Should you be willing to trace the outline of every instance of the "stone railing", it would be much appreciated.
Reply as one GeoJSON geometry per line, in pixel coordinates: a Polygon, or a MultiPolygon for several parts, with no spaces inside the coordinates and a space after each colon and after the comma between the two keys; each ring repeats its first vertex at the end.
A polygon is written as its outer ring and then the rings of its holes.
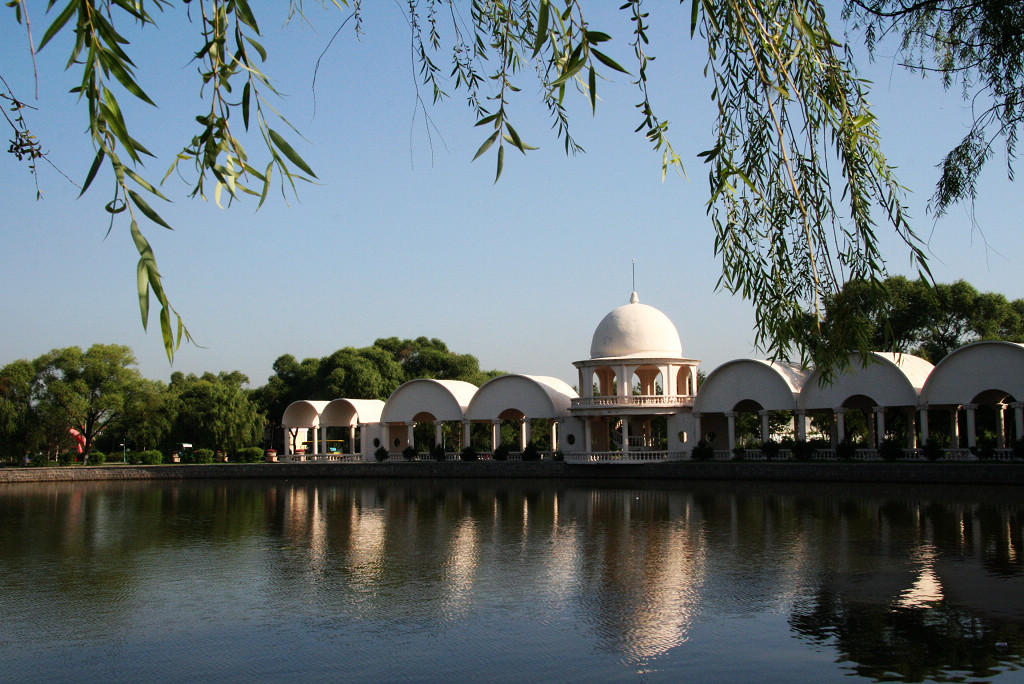
{"type": "Polygon", "coordinates": [[[604,396],[584,397],[571,399],[571,409],[581,409],[627,407],[687,407],[693,405],[694,397],[690,396],[642,395],[614,396],[604,396]]]}
{"type": "Polygon", "coordinates": [[[683,460],[687,457],[685,452],[659,451],[631,451],[627,452],[617,451],[597,452],[565,454],[565,462],[576,463],[640,463],[674,461],[683,460]]]}

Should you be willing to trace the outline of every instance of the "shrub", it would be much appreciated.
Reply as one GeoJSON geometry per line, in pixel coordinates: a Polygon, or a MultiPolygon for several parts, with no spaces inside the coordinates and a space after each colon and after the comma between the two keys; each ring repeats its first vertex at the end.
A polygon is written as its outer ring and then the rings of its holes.
{"type": "Polygon", "coordinates": [[[57,458],[57,462],[59,466],[68,466],[72,463],[74,455],[69,451],[63,451],[58,454],[57,458]]]}
{"type": "Polygon", "coordinates": [[[879,445],[879,453],[882,459],[886,461],[894,461],[900,458],[903,454],[902,445],[895,439],[886,437],[879,445]]]}
{"type": "Polygon", "coordinates": [[[408,461],[412,461],[416,459],[418,453],[415,447],[409,444],[402,452],[403,457],[408,461]]]}
{"type": "Polygon", "coordinates": [[[441,462],[445,461],[446,457],[446,450],[442,444],[435,443],[431,448],[430,454],[432,458],[436,461],[441,462]]]}
{"type": "Polygon", "coordinates": [[[500,444],[494,451],[493,456],[494,461],[507,461],[510,451],[510,447],[504,444],[500,444]]]}
{"type": "Polygon", "coordinates": [[[137,452],[132,455],[137,458],[139,463],[146,465],[157,465],[163,463],[163,454],[158,450],[145,450],[147,451],[137,452]]]}
{"type": "Polygon", "coordinates": [[[471,445],[462,449],[461,454],[461,460],[466,461],[474,461],[478,460],[478,454],[476,449],[471,445]]]}
{"type": "Polygon", "coordinates": [[[741,461],[745,460],[746,456],[746,448],[742,446],[738,446],[733,448],[732,452],[733,454],[733,459],[737,461],[741,461]]]}
{"type": "Polygon", "coordinates": [[[693,448],[691,452],[691,459],[697,461],[706,461],[711,460],[714,454],[714,449],[708,441],[701,438],[693,448]]]}
{"type": "Polygon", "coordinates": [[[794,459],[802,461],[809,460],[813,457],[816,449],[814,444],[805,440],[794,440],[791,447],[791,451],[794,459]]]}
{"type": "Polygon", "coordinates": [[[107,461],[107,456],[103,452],[97,451],[93,451],[88,454],[88,458],[87,462],[92,465],[102,465],[107,461]]]}
{"type": "Polygon", "coordinates": [[[522,461],[537,461],[541,460],[541,453],[538,447],[531,441],[526,444],[526,445],[522,453],[522,461]]]}
{"type": "Polygon", "coordinates": [[[761,449],[766,459],[770,460],[778,458],[779,453],[782,447],[780,443],[770,439],[762,443],[761,449]]]}
{"type": "Polygon", "coordinates": [[[388,449],[384,446],[379,446],[374,453],[375,460],[378,462],[382,462],[388,459],[390,455],[388,449]]]}
{"type": "Polygon", "coordinates": [[[561,449],[557,449],[554,453],[553,460],[557,462],[563,462],[565,459],[564,453],[561,449]]]}
{"type": "Polygon", "coordinates": [[[926,460],[934,462],[940,459],[943,454],[943,449],[939,442],[934,438],[930,437],[923,446],[922,453],[926,460]]]}
{"type": "Polygon", "coordinates": [[[839,459],[846,460],[852,460],[856,454],[858,446],[856,442],[845,439],[839,443],[836,448],[836,455],[839,459]]]}
{"type": "Polygon", "coordinates": [[[194,450],[194,462],[198,464],[208,464],[213,463],[214,457],[214,450],[202,448],[194,450]]]}
{"type": "Polygon", "coordinates": [[[237,450],[235,454],[237,461],[244,463],[257,463],[263,461],[264,457],[264,450],[258,447],[246,447],[237,450]]]}

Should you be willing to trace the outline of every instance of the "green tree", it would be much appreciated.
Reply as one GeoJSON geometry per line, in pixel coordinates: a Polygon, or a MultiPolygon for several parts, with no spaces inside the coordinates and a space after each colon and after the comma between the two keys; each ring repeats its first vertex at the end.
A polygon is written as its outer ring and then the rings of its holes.
{"type": "Polygon", "coordinates": [[[37,437],[50,449],[67,448],[71,443],[69,430],[76,430],[84,440],[82,448],[85,461],[98,436],[113,423],[121,419],[129,408],[132,396],[141,390],[144,380],[135,365],[135,357],[127,346],[95,344],[84,352],[78,346],[52,350],[34,361],[35,373],[31,398],[31,409],[35,414],[35,427],[37,437]]]}
{"type": "Polygon", "coordinates": [[[981,340],[1000,340],[1024,342],[1024,300],[1009,301],[999,293],[980,293],[966,281],[931,285],[924,281],[893,277],[882,282],[880,289],[860,281],[851,281],[839,292],[825,299],[825,321],[823,327],[839,347],[853,329],[866,338],[872,349],[910,352],[935,363],[964,344],[981,340]]]}
{"type": "Polygon", "coordinates": [[[262,440],[265,421],[255,402],[251,401],[243,386],[249,379],[242,373],[236,371],[229,373],[205,373],[201,376],[177,372],[172,375],[169,389],[175,401],[176,417],[171,433],[175,442],[188,442],[200,446],[233,452],[240,448],[258,445],[262,440]]]}
{"type": "Polygon", "coordinates": [[[31,362],[24,360],[17,360],[0,368],[0,456],[7,457],[21,456],[29,449],[31,421],[32,417],[30,406],[31,396],[35,373],[31,362]]]}
{"type": "MultiPolygon", "coordinates": [[[[848,50],[834,37],[822,1],[691,0],[690,35],[708,44],[704,72],[717,114],[709,147],[701,154],[708,168],[709,212],[723,269],[719,285],[752,301],[758,345],[777,356],[796,355],[825,369],[846,364],[848,348],[807,322],[807,311],[817,324],[823,317],[822,300],[853,278],[877,287],[886,273],[877,235],[880,226],[899,236],[916,268],[927,274],[926,258],[903,210],[902,190],[882,152],[877,122],[867,103],[867,84],[856,76],[848,50]]],[[[683,166],[671,144],[669,122],[654,110],[647,74],[650,16],[640,0],[626,0],[620,8],[630,20],[630,36],[618,42],[588,19],[582,3],[571,0],[474,1],[467,17],[435,0],[411,0],[403,6],[420,80],[436,103],[462,90],[484,136],[476,157],[493,151],[500,178],[507,149],[531,150],[513,126],[513,101],[519,92],[538,92],[568,153],[581,150],[572,135],[565,95],[568,88],[580,91],[595,111],[604,74],[629,73],[636,87],[637,129],[661,155],[662,172],[683,166]],[[449,79],[437,64],[450,59],[449,79]],[[540,88],[523,83],[536,74],[540,88]]],[[[184,2],[197,29],[196,43],[183,49],[196,62],[202,86],[199,115],[188,121],[198,129],[171,164],[171,171],[192,167],[192,194],[234,200],[247,193],[264,202],[273,178],[286,190],[316,175],[271,124],[273,87],[260,66],[266,58],[259,22],[248,0],[210,0],[199,7],[184,2]],[[238,123],[258,136],[267,152],[259,162],[245,149],[238,123]]],[[[102,168],[113,179],[114,195],[104,206],[112,214],[123,213],[138,251],[138,291],[143,324],[147,322],[151,293],[160,305],[160,327],[168,356],[188,334],[165,293],[154,255],[139,223],[168,226],[148,202],[167,197],[139,172],[147,149],[123,114],[118,96],[152,104],[128,54],[139,31],[157,25],[148,8],[172,9],[169,0],[128,2],[103,0],[50,1],[54,13],[39,43],[40,50],[67,32],[68,67],[82,75],[75,92],[85,103],[87,130],[97,154],[82,183],[87,190],[102,168]]],[[[958,198],[973,197],[978,170],[991,153],[992,135],[1003,135],[1011,161],[1020,120],[1022,59],[1021,0],[981,3],[970,0],[923,0],[908,6],[893,0],[846,0],[846,14],[873,50],[879,35],[902,31],[904,54],[921,54],[917,68],[939,70],[946,84],[962,84],[967,98],[979,87],[995,104],[981,111],[969,136],[946,159],[935,204],[940,212],[958,198]],[[924,53],[936,55],[925,67],[924,53]]],[[[24,104],[9,92],[14,109],[12,153],[32,164],[42,153],[24,118],[24,104]]],[[[363,3],[333,0],[354,30],[361,31],[363,3]]],[[[8,2],[19,22],[28,22],[27,1],[8,2]]],[[[302,0],[290,0],[285,19],[302,14],[302,0]]],[[[854,336],[855,348],[868,351],[868,337],[854,336]]]]}

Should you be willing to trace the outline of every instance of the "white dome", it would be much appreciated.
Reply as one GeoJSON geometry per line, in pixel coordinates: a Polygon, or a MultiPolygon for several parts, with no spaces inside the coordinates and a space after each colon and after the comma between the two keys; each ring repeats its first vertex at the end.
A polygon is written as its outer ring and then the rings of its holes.
{"type": "Polygon", "coordinates": [[[613,357],[663,357],[682,358],[682,347],[677,329],[667,316],[656,308],[640,303],[637,294],[633,291],[630,303],[617,308],[607,314],[597,327],[593,336],[591,350],[591,359],[613,357]]]}

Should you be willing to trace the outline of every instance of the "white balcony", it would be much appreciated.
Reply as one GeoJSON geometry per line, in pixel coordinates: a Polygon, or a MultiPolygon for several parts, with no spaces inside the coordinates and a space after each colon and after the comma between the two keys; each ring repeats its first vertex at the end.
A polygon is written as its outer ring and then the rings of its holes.
{"type": "Polygon", "coordinates": [[[571,399],[570,410],[584,410],[622,408],[670,408],[693,407],[694,397],[690,396],[670,395],[642,395],[612,396],[604,396],[584,397],[571,399]]]}

